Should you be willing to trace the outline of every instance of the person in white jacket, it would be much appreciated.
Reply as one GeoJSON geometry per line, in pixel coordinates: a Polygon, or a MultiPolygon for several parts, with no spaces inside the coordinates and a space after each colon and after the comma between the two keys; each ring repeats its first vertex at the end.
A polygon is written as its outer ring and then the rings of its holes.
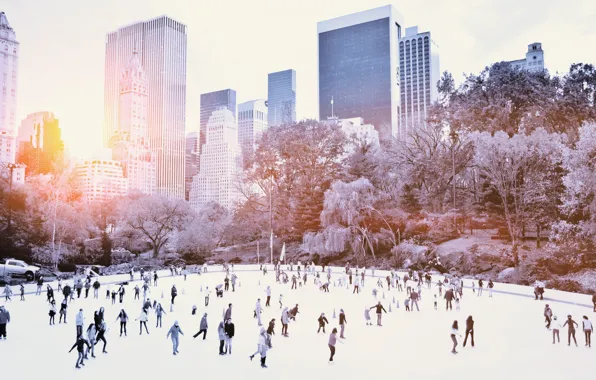
{"type": "Polygon", "coordinates": [[[285,307],[282,312],[281,318],[282,326],[282,335],[286,337],[288,337],[288,331],[287,333],[289,321],[289,312],[288,307],[285,307]]]}
{"type": "Polygon", "coordinates": [[[561,324],[558,320],[556,314],[555,316],[554,314],[553,319],[551,326],[552,326],[553,344],[555,344],[555,335],[559,344],[560,342],[560,330],[562,329],[562,325],[561,324]]]}
{"type": "Polygon", "coordinates": [[[591,322],[585,314],[583,317],[582,325],[585,336],[585,346],[591,348],[591,335],[593,331],[593,326],[591,322]]]}
{"type": "Polygon", "coordinates": [[[453,347],[451,352],[454,354],[457,354],[456,348],[458,344],[457,340],[457,336],[461,337],[461,333],[460,335],[459,330],[458,322],[459,321],[455,320],[452,325],[451,329],[451,333],[450,335],[453,343],[453,347]]]}
{"type": "Polygon", "coordinates": [[[260,299],[258,299],[255,306],[255,315],[257,319],[258,325],[258,326],[262,326],[261,318],[262,308],[261,306],[260,299]]]}
{"type": "Polygon", "coordinates": [[[266,297],[267,295],[266,301],[266,305],[264,306],[268,307],[270,306],[271,290],[270,286],[267,286],[266,291],[266,297]]]}
{"type": "Polygon", "coordinates": [[[84,322],[83,309],[80,309],[76,316],[76,327],[77,337],[81,335],[82,335],[84,322]]]}
{"type": "Polygon", "coordinates": [[[137,319],[140,323],[139,325],[140,327],[140,334],[138,335],[142,335],[143,327],[144,325],[147,334],[149,334],[148,328],[147,327],[148,315],[146,309],[142,309],[141,313],[137,319]]]}

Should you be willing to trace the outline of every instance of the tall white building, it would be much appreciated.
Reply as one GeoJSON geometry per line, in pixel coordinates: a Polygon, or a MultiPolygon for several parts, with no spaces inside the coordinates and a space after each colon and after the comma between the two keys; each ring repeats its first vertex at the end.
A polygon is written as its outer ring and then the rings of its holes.
{"type": "Polygon", "coordinates": [[[85,198],[89,203],[106,201],[112,198],[122,196],[126,194],[128,190],[128,183],[123,174],[122,163],[112,160],[92,159],[75,165],[74,174],[76,179],[85,198]]]}
{"type": "Polygon", "coordinates": [[[118,112],[119,116],[117,129],[110,140],[110,146],[112,150],[112,159],[122,163],[123,173],[128,180],[128,187],[130,191],[136,191],[146,194],[154,194],[156,190],[156,174],[155,153],[149,148],[149,133],[147,115],[147,82],[145,74],[136,51],[134,51],[129,62],[123,70],[120,81],[120,92],[118,112]]]}
{"type": "Polygon", "coordinates": [[[533,72],[537,72],[544,71],[545,67],[544,60],[544,52],[542,49],[542,44],[538,42],[528,44],[528,50],[526,54],[525,59],[516,60],[506,62],[515,68],[529,71],[533,72]]]}
{"type": "Polygon", "coordinates": [[[15,163],[16,155],[16,107],[19,43],[16,39],[16,34],[14,30],[10,25],[4,12],[0,12],[0,164],[15,163]]]}
{"type": "Polygon", "coordinates": [[[238,105],[238,139],[242,150],[250,149],[255,150],[258,141],[261,137],[268,127],[268,108],[267,101],[263,99],[256,100],[252,100],[238,105]]]}
{"type": "Polygon", "coordinates": [[[131,52],[136,48],[138,52],[138,58],[145,72],[147,84],[147,120],[149,131],[149,146],[156,156],[156,193],[169,197],[184,198],[184,189],[186,92],[187,38],[187,26],[166,16],[161,16],[154,19],[135,23],[107,34],[106,41],[104,106],[105,119],[104,134],[104,147],[108,147],[111,139],[118,127],[119,119],[120,87],[120,75],[130,59],[131,52]]]}
{"type": "Polygon", "coordinates": [[[406,138],[411,129],[425,125],[428,108],[438,99],[438,92],[437,83],[440,78],[439,53],[438,47],[431,38],[430,32],[418,33],[418,26],[406,28],[405,36],[399,41],[401,96],[401,123],[398,132],[398,138],[406,138]]]}
{"type": "Polygon", "coordinates": [[[223,107],[213,112],[207,124],[206,142],[201,149],[200,168],[199,173],[194,177],[190,193],[190,202],[192,207],[196,209],[209,202],[215,202],[227,208],[233,207],[240,198],[240,193],[238,189],[238,182],[241,171],[241,163],[240,146],[238,142],[238,132],[234,115],[229,109],[223,107]]]}

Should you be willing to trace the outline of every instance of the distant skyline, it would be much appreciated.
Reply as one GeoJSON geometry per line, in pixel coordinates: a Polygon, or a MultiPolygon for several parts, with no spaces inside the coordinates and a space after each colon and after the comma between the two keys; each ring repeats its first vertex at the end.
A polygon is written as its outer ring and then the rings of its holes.
{"type": "Polygon", "coordinates": [[[493,62],[523,58],[530,42],[541,42],[545,51],[545,64],[551,74],[566,72],[571,64],[577,62],[596,63],[596,29],[593,25],[596,9],[592,0],[563,1],[559,0],[494,1],[488,0],[428,0],[422,4],[417,1],[347,0],[305,1],[275,0],[227,0],[197,3],[192,0],[140,0],[89,2],[70,0],[51,2],[43,0],[4,0],[0,11],[4,11],[20,42],[16,125],[32,112],[51,111],[60,119],[66,149],[75,157],[88,158],[102,146],[105,43],[106,34],[128,24],[166,14],[188,26],[187,99],[186,132],[197,131],[200,115],[200,94],[228,88],[236,89],[239,103],[267,96],[267,73],[293,68],[297,73],[297,118],[316,118],[318,113],[317,98],[317,22],[389,4],[393,5],[403,14],[406,27],[418,25],[421,32],[430,31],[440,48],[441,71],[449,70],[459,84],[465,73],[476,73],[493,62]]]}

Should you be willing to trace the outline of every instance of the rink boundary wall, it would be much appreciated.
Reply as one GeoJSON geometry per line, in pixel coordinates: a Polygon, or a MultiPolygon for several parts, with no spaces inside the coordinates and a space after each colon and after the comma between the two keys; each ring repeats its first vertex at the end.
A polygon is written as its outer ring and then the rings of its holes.
{"type": "MultiPolygon", "coordinates": [[[[532,287],[514,284],[500,283],[494,282],[496,287],[500,285],[514,286],[530,290],[530,294],[497,289],[493,288],[493,293],[510,295],[528,298],[534,298],[532,287]]],[[[113,277],[121,277],[117,280],[105,282],[101,281],[101,286],[117,284],[126,281],[130,283],[142,282],[141,278],[134,278],[132,281],[129,274],[118,274],[114,275],[102,276],[98,278],[113,277]]],[[[577,302],[556,298],[545,297],[544,301],[554,302],[593,309],[593,305],[587,303],[577,302]]],[[[259,265],[250,264],[248,265],[235,265],[234,272],[263,272],[259,269],[259,265]]],[[[382,270],[375,270],[375,276],[372,276],[371,269],[366,269],[367,273],[365,278],[380,278],[385,279],[391,272],[382,270]]],[[[218,273],[224,273],[223,266],[219,265],[210,265],[206,274],[207,275],[218,273]]],[[[36,283],[29,283],[25,285],[25,295],[36,294],[36,283]],[[33,290],[26,290],[30,288],[33,290]]],[[[159,278],[176,277],[171,275],[170,270],[160,270],[158,273],[159,278]]],[[[342,267],[331,267],[333,274],[344,274],[346,269],[342,267]]],[[[41,294],[46,293],[45,286],[52,283],[54,289],[57,289],[57,281],[50,282],[44,282],[44,287],[41,294]]],[[[19,297],[18,285],[12,285],[13,297],[19,297]]],[[[435,285],[439,278],[445,278],[441,275],[433,275],[432,282],[435,285]]],[[[574,296],[581,296],[590,297],[589,295],[564,292],[574,296]]],[[[553,289],[546,289],[547,292],[563,292],[553,289]]],[[[407,272],[398,271],[397,273],[402,277],[407,272]]],[[[73,279],[63,280],[63,283],[70,283],[73,279]]],[[[289,265],[282,265],[282,267],[289,271],[289,265]]],[[[197,272],[187,274],[190,276],[199,275],[197,272]]],[[[464,288],[468,289],[472,289],[472,287],[464,284],[464,288]]],[[[316,266],[317,272],[320,272],[321,266],[316,266]]],[[[265,264],[269,270],[272,266],[271,264],[265,264]]],[[[0,294],[0,301],[4,298],[4,294],[0,294]]],[[[464,278],[464,281],[469,280],[478,281],[475,279],[468,279],[464,278]]],[[[488,292],[488,288],[484,286],[484,291],[488,292]]],[[[137,270],[135,277],[140,274],[137,270]]],[[[271,275],[274,275],[273,270],[271,270],[271,275]]],[[[179,278],[184,275],[178,275],[179,278]]]]}

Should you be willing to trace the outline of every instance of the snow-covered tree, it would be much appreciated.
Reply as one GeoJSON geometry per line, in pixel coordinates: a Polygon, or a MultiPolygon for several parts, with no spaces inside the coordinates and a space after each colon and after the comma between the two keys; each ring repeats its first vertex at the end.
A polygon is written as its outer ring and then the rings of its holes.
{"type": "Polygon", "coordinates": [[[169,241],[175,232],[181,231],[190,212],[189,205],[184,201],[157,196],[140,195],[133,198],[127,198],[125,204],[123,204],[124,210],[121,222],[121,229],[125,231],[128,229],[138,232],[151,247],[153,252],[153,257],[157,257],[162,249],[169,241]]]}
{"type": "Polygon", "coordinates": [[[474,165],[478,169],[480,177],[488,191],[493,191],[498,197],[504,223],[507,227],[513,245],[514,261],[518,263],[517,249],[523,228],[532,215],[532,209],[538,203],[550,201],[549,194],[558,183],[551,175],[561,164],[565,148],[563,142],[563,136],[559,134],[550,134],[542,129],[538,129],[529,135],[517,134],[510,138],[505,132],[497,132],[493,135],[487,132],[479,133],[474,133],[471,137],[475,145],[474,165]]]}

